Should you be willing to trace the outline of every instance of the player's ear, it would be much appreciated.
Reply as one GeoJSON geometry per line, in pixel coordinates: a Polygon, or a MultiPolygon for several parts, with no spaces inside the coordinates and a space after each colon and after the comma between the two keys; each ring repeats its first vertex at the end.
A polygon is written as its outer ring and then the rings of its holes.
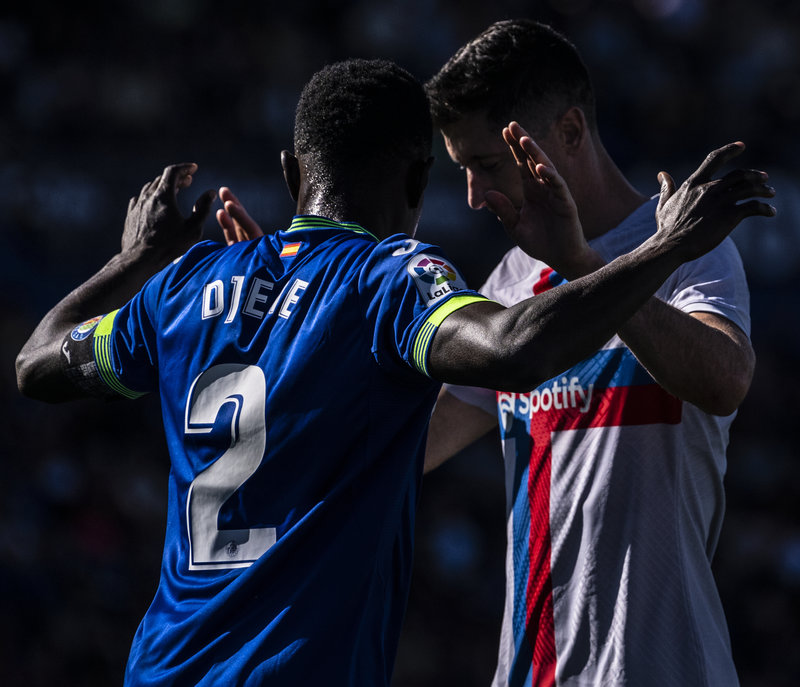
{"type": "Polygon", "coordinates": [[[567,153],[578,150],[582,145],[588,133],[588,124],[583,110],[579,107],[573,106],[566,111],[556,122],[556,130],[560,143],[567,153]]]}
{"type": "Polygon", "coordinates": [[[292,198],[296,202],[298,201],[301,181],[300,169],[299,162],[296,156],[286,150],[281,151],[281,164],[283,171],[284,178],[292,198]]]}
{"type": "Polygon", "coordinates": [[[410,208],[416,208],[420,206],[425,189],[428,183],[431,168],[434,161],[434,157],[430,157],[426,160],[418,160],[411,163],[408,169],[406,179],[406,191],[408,204],[410,208]]]}

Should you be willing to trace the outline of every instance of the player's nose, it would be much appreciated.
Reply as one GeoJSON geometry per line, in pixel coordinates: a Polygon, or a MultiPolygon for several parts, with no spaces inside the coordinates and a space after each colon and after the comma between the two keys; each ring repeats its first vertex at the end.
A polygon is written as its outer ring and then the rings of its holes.
{"type": "Polygon", "coordinates": [[[471,209],[478,210],[487,207],[484,198],[487,189],[486,187],[471,170],[467,170],[466,176],[467,180],[467,198],[468,204],[471,209]]]}

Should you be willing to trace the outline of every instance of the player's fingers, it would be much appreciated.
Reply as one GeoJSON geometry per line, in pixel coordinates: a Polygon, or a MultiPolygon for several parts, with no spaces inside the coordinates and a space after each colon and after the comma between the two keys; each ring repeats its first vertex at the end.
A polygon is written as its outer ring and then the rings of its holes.
{"type": "Polygon", "coordinates": [[[534,174],[537,177],[550,187],[551,191],[557,195],[566,197],[570,195],[566,183],[557,170],[552,164],[539,163],[535,165],[534,174]]]}
{"type": "Polygon", "coordinates": [[[511,149],[517,163],[521,167],[525,167],[533,174],[535,174],[535,167],[537,162],[546,162],[552,166],[552,164],[543,152],[522,126],[517,121],[512,121],[504,130],[503,135],[506,142],[511,149]]]}
{"type": "Polygon", "coordinates": [[[769,175],[765,172],[760,170],[741,168],[737,168],[732,170],[720,178],[721,182],[729,183],[733,184],[743,182],[751,183],[756,182],[765,182],[769,179],[769,175]]]}
{"type": "Polygon", "coordinates": [[[504,140],[508,146],[514,157],[517,165],[521,171],[527,167],[526,160],[526,156],[522,148],[519,143],[519,140],[514,136],[509,127],[504,128],[502,133],[504,140]]]}
{"type": "Polygon", "coordinates": [[[223,204],[229,202],[229,201],[239,205],[241,204],[238,198],[232,191],[229,187],[224,186],[219,188],[219,197],[223,204]]]}
{"type": "Polygon", "coordinates": [[[529,133],[516,121],[510,121],[507,127],[512,136],[519,141],[524,137],[528,137],[531,138],[529,133]]]}
{"type": "Polygon", "coordinates": [[[154,191],[162,181],[162,175],[159,175],[152,180],[145,183],[142,187],[140,192],[138,196],[131,199],[135,202],[140,200],[145,199],[152,195],[154,191]]]}
{"type": "Polygon", "coordinates": [[[664,171],[660,171],[657,176],[660,186],[660,191],[659,200],[657,206],[657,212],[660,211],[663,206],[675,192],[675,183],[670,174],[664,171]]]}
{"type": "Polygon", "coordinates": [[[775,189],[767,184],[760,183],[756,184],[740,184],[730,189],[729,194],[736,202],[754,197],[761,198],[773,198],[776,194],[775,189]]]}
{"type": "Polygon", "coordinates": [[[251,218],[249,214],[241,204],[233,201],[229,201],[225,203],[225,209],[237,225],[237,231],[240,235],[240,240],[246,240],[263,236],[263,232],[258,224],[251,218]]]}
{"type": "Polygon", "coordinates": [[[179,164],[170,165],[165,168],[161,176],[161,182],[158,189],[160,191],[172,190],[176,192],[180,189],[188,187],[192,182],[192,175],[197,171],[198,167],[196,163],[177,163],[179,164]]]}
{"type": "Polygon", "coordinates": [[[720,186],[734,197],[739,200],[753,196],[764,197],[773,197],[775,194],[775,189],[767,183],[768,179],[768,175],[764,172],[756,170],[737,169],[729,173],[718,182],[720,186]]]}
{"type": "Polygon", "coordinates": [[[526,134],[524,134],[520,139],[520,146],[530,161],[532,161],[536,167],[540,164],[552,169],[555,170],[555,166],[543,150],[538,145],[533,138],[526,134]]]}
{"type": "Polygon", "coordinates": [[[213,203],[216,198],[216,191],[213,189],[209,189],[198,198],[192,210],[191,215],[187,221],[187,226],[194,231],[199,231],[210,212],[213,203]]]}
{"type": "Polygon", "coordinates": [[[233,221],[224,209],[219,209],[216,213],[216,219],[223,232],[223,236],[226,243],[229,246],[237,242],[236,231],[233,221]]]}
{"type": "Polygon", "coordinates": [[[745,148],[744,142],[737,141],[717,149],[709,153],[695,172],[689,177],[689,181],[697,183],[705,183],[711,180],[714,174],[725,164],[743,152],[745,148]]]}
{"type": "MultiPolygon", "coordinates": [[[[183,189],[187,188],[192,184],[193,178],[192,173],[186,173],[179,176],[176,184],[176,189],[183,189]]],[[[214,192],[215,198],[216,196],[216,192],[214,192]]]]}
{"type": "Polygon", "coordinates": [[[736,206],[739,218],[736,224],[747,217],[756,216],[774,217],[777,213],[776,208],[770,204],[755,200],[751,200],[736,206]]]}
{"type": "Polygon", "coordinates": [[[216,210],[216,218],[219,225],[223,230],[233,230],[234,224],[232,219],[227,211],[223,208],[216,210]]]}

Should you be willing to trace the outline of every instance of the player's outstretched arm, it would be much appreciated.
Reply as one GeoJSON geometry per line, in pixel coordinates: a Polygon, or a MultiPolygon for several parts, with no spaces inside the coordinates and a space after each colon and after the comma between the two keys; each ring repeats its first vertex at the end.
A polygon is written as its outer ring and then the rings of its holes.
{"type": "MultiPolygon", "coordinates": [[[[743,218],[755,215],[774,216],[775,208],[757,199],[773,197],[775,191],[766,184],[766,174],[752,170],[736,170],[719,179],[712,178],[722,166],[743,151],[743,143],[733,143],[712,152],[695,172],[677,190],[669,174],[661,173],[662,189],[657,211],[658,231],[640,246],[591,274],[508,308],[492,303],[476,303],[458,310],[444,320],[432,342],[429,369],[434,377],[442,381],[512,391],[527,391],[589,355],[611,337],[656,290],[678,265],[699,257],[717,246],[743,218]]],[[[527,166],[521,168],[524,184],[537,183],[527,166]]],[[[520,211],[516,231],[525,234],[524,211],[520,211]]],[[[530,149],[523,136],[518,142],[530,159],[530,149]]]]}
{"type": "MultiPolygon", "coordinates": [[[[755,365],[755,355],[747,335],[733,323],[720,315],[701,312],[685,313],[656,298],[652,298],[619,330],[618,334],[657,382],[669,392],[711,414],[728,415],[738,407],[749,389],[755,365]]],[[[756,200],[747,201],[746,190],[749,184],[763,184],[763,196],[775,193],[766,185],[767,175],[760,171],[738,169],[729,173],[723,180],[729,193],[738,194],[744,206],[731,208],[733,213],[753,211],[761,215],[766,208],[756,200]]],[[[713,183],[711,176],[723,158],[711,155],[696,173],[700,183],[713,183]]],[[[659,222],[671,222],[670,214],[682,211],[665,200],[663,195],[658,210],[659,222]]],[[[675,187],[670,177],[663,173],[662,182],[669,189],[675,187]]],[[[736,143],[729,154],[736,155],[745,148],[742,143],[736,143]]]]}
{"type": "Polygon", "coordinates": [[[84,395],[64,376],[60,345],[74,327],[96,315],[101,315],[120,307],[142,287],[146,280],[197,242],[202,234],[202,225],[209,212],[214,199],[214,191],[208,191],[201,195],[189,217],[184,219],[177,206],[176,197],[178,190],[189,186],[198,166],[194,162],[168,166],[161,175],[144,186],[139,194],[130,200],[121,243],[121,250],[97,273],[69,294],[45,315],[17,356],[16,365],[18,387],[23,394],[41,400],[55,402],[84,395]]]}
{"type": "Polygon", "coordinates": [[[462,401],[443,387],[439,395],[429,424],[424,465],[424,469],[426,473],[437,467],[482,437],[498,425],[497,413],[489,413],[478,407],[462,401]]]}

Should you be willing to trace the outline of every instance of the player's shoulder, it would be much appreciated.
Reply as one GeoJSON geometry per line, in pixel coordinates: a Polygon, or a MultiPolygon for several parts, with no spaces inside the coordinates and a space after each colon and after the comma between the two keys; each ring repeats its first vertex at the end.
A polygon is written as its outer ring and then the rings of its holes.
{"type": "Polygon", "coordinates": [[[398,234],[387,238],[377,244],[372,252],[372,259],[385,264],[390,269],[405,270],[411,277],[423,270],[435,268],[447,273],[459,274],[454,264],[440,247],[402,234],[398,234]]]}
{"type": "Polygon", "coordinates": [[[173,277],[179,279],[210,267],[218,268],[221,263],[236,262],[256,250],[259,240],[237,242],[229,246],[216,241],[204,240],[192,246],[186,253],[174,260],[170,268],[173,277]]]}
{"type": "Polygon", "coordinates": [[[408,263],[421,255],[442,256],[442,251],[435,246],[423,242],[403,234],[397,234],[376,242],[369,246],[366,252],[366,261],[364,265],[367,271],[392,271],[403,270],[408,263]]]}
{"type": "MultiPolygon", "coordinates": [[[[173,270],[177,271],[189,269],[193,266],[207,259],[211,256],[219,254],[227,247],[219,242],[208,240],[204,240],[195,244],[191,247],[182,255],[175,259],[172,263],[173,270]]],[[[239,244],[234,244],[233,248],[239,244]]]]}
{"type": "Polygon", "coordinates": [[[518,285],[537,279],[540,272],[548,268],[546,264],[528,255],[520,248],[515,246],[508,251],[490,273],[480,290],[483,294],[488,290],[494,291],[514,288],[518,285]]]}
{"type": "Polygon", "coordinates": [[[388,257],[404,259],[407,256],[424,251],[437,252],[442,252],[438,248],[432,245],[411,237],[405,234],[396,234],[379,241],[375,246],[375,254],[382,257],[388,257]]]}
{"type": "Polygon", "coordinates": [[[450,260],[442,249],[435,245],[422,242],[412,238],[399,236],[387,238],[385,249],[401,282],[405,283],[406,288],[416,289],[428,309],[446,300],[453,294],[470,291],[464,278],[454,262],[450,260]]]}

